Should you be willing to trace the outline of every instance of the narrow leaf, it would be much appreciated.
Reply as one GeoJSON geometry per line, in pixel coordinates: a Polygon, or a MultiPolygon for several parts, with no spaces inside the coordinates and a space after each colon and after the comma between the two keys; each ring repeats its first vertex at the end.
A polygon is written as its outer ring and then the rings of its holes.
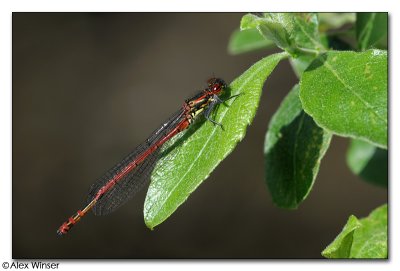
{"type": "Polygon", "coordinates": [[[349,167],[354,174],[358,175],[365,180],[370,183],[384,187],[387,187],[388,179],[388,154],[387,150],[380,149],[375,146],[363,141],[353,139],[347,152],[347,163],[349,167]]]}
{"type": "Polygon", "coordinates": [[[215,121],[222,123],[224,129],[209,122],[202,120],[191,127],[184,133],[175,137],[163,147],[162,151],[164,155],[157,164],[151,176],[152,181],[148,190],[144,206],[144,217],[146,225],[151,229],[166,220],[210,174],[215,168],[234,148],[244,137],[247,127],[253,119],[258,106],[263,84],[280,60],[287,57],[287,53],[280,53],[266,57],[255,64],[231,83],[229,87],[232,95],[241,94],[236,98],[227,101],[226,105],[221,104],[212,117],[215,121]]]}
{"type": "Polygon", "coordinates": [[[339,135],[365,140],[383,148],[387,148],[387,52],[379,50],[369,50],[361,53],[353,52],[347,52],[331,51],[321,55],[311,64],[303,74],[300,84],[300,98],[304,109],[316,121],[318,125],[339,135]]]}
{"type": "Polygon", "coordinates": [[[372,47],[382,39],[387,36],[388,20],[387,13],[357,13],[356,28],[356,33],[359,49],[364,50],[372,47]]]}
{"type": "Polygon", "coordinates": [[[235,30],[232,34],[228,46],[228,50],[230,54],[235,55],[249,52],[257,50],[271,48],[276,46],[271,40],[266,39],[255,29],[249,29],[247,30],[235,30]]]}
{"type": "Polygon", "coordinates": [[[351,248],[353,243],[353,239],[354,231],[358,228],[362,226],[358,219],[355,216],[351,215],[348,220],[342,231],[328,247],[323,250],[322,255],[327,258],[350,258],[351,248]]]}
{"type": "Polygon", "coordinates": [[[359,220],[354,216],[350,216],[347,223],[340,234],[335,239],[322,253],[323,256],[327,258],[363,258],[367,259],[386,258],[388,254],[387,233],[387,203],[376,209],[367,217],[359,220]]]}
{"type": "Polygon", "coordinates": [[[266,136],[264,152],[265,162],[266,181],[275,204],[280,207],[287,208],[297,208],[300,203],[307,197],[313,185],[319,169],[320,162],[330,144],[331,134],[325,131],[316,124],[311,117],[302,110],[301,103],[298,96],[300,88],[296,85],[283,101],[280,107],[271,120],[266,136]]]}

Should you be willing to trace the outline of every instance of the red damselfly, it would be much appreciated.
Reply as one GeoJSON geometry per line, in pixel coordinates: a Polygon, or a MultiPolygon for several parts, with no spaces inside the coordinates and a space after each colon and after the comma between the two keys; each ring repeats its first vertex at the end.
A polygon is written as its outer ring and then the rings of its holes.
{"type": "MultiPolygon", "coordinates": [[[[87,200],[87,205],[81,210],[79,210],[60,226],[57,231],[58,235],[64,235],[91,209],[95,215],[104,215],[114,211],[123,204],[133,197],[135,193],[141,189],[149,178],[158,158],[160,147],[166,142],[176,135],[189,127],[199,115],[204,115],[206,119],[217,125],[223,126],[209,117],[216,105],[225,102],[219,97],[227,87],[226,83],[222,79],[216,78],[212,78],[207,81],[208,87],[198,94],[184,102],[182,108],[178,111],[156,130],[152,133],[148,139],[137,147],[123,160],[108,171],[91,186],[87,200]]],[[[227,98],[230,99],[237,95],[227,98]]]]}

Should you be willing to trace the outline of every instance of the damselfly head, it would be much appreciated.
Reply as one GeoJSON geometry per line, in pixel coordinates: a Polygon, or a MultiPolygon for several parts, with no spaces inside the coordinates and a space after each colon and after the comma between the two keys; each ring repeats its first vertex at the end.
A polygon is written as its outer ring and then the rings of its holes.
{"type": "Polygon", "coordinates": [[[222,92],[227,86],[224,80],[219,78],[211,78],[207,81],[208,85],[208,89],[215,94],[218,94],[222,92]]]}

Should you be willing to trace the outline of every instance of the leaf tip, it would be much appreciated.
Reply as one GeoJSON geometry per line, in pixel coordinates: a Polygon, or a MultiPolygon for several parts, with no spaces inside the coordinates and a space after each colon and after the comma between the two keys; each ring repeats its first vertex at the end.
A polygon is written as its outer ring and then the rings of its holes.
{"type": "Polygon", "coordinates": [[[152,225],[154,224],[150,221],[146,219],[144,221],[147,228],[151,230],[152,232],[154,229],[155,225],[152,225]]]}

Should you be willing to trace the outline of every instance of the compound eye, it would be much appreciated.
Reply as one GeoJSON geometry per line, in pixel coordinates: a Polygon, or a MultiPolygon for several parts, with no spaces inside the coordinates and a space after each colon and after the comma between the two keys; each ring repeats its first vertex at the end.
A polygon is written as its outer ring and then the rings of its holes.
{"type": "Polygon", "coordinates": [[[220,85],[217,84],[213,86],[212,88],[213,92],[214,90],[215,92],[220,90],[220,85]]]}

